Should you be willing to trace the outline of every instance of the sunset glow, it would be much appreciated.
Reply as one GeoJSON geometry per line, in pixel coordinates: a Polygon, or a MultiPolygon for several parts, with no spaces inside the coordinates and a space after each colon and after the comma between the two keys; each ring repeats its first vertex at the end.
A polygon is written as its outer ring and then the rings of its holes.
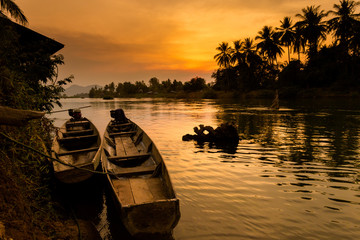
{"type": "Polygon", "coordinates": [[[247,37],[254,38],[259,30],[265,25],[277,27],[283,17],[290,16],[296,21],[295,15],[301,12],[302,8],[312,5],[319,5],[326,11],[331,10],[334,3],[339,1],[320,0],[314,1],[296,0],[292,1],[278,0],[263,0],[255,1],[235,0],[215,1],[211,0],[153,1],[136,0],[132,1],[119,1],[111,0],[97,1],[71,0],[56,1],[34,0],[30,1],[19,0],[15,1],[22,9],[29,20],[29,27],[64,44],[65,48],[59,52],[65,56],[65,66],[60,68],[60,77],[64,77],[74,74],[75,78],[74,83],[81,85],[98,84],[103,85],[110,82],[139,81],[143,80],[147,82],[151,77],[158,77],[161,81],[169,79],[176,79],[182,81],[187,81],[196,76],[200,76],[211,82],[211,74],[217,67],[213,57],[216,53],[215,49],[222,41],[229,42],[247,37]]]}

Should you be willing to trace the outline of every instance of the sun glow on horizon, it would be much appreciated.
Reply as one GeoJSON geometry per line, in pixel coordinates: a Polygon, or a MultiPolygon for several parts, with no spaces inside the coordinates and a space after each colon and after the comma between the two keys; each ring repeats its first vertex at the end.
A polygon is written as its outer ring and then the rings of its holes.
{"type": "Polygon", "coordinates": [[[148,79],[152,77],[176,79],[183,81],[190,80],[189,76],[198,75],[210,82],[212,73],[217,67],[214,57],[218,44],[222,42],[231,42],[248,37],[255,38],[256,34],[265,25],[278,26],[283,17],[292,16],[295,20],[295,14],[300,13],[302,8],[311,5],[320,5],[328,12],[337,1],[319,0],[295,0],[290,2],[283,0],[260,0],[255,3],[243,0],[227,0],[220,2],[213,0],[175,0],[170,2],[162,0],[150,2],[144,0],[126,1],[107,0],[103,1],[88,1],[82,0],[74,1],[66,0],[59,2],[40,0],[27,1],[23,0],[16,1],[30,21],[29,27],[64,44],[65,48],[59,52],[64,55],[66,65],[62,67],[61,76],[75,75],[75,82],[82,84],[90,84],[97,81],[107,82],[112,81],[133,81],[148,79]]]}

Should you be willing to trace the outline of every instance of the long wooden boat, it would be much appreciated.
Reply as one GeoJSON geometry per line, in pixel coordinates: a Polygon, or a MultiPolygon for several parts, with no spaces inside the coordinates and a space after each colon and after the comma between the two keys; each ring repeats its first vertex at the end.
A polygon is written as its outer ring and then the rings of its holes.
{"type": "Polygon", "coordinates": [[[52,150],[52,157],[56,158],[63,162],[78,167],[76,168],[65,165],[56,161],[53,161],[54,173],[56,178],[65,183],[77,183],[85,180],[91,177],[94,173],[82,169],[96,170],[100,162],[102,140],[97,129],[92,122],[85,118],[76,119],[72,118],[64,123],[57,133],[57,134],[53,141],[52,150]]]}
{"type": "Polygon", "coordinates": [[[117,121],[116,119],[109,122],[104,134],[102,156],[102,166],[104,171],[108,173],[107,177],[117,207],[123,223],[131,235],[136,236],[140,236],[156,234],[171,234],[173,229],[178,223],[180,216],[179,202],[173,189],[169,175],[163,159],[155,145],[147,134],[135,123],[127,119],[124,121],[117,121]]]}

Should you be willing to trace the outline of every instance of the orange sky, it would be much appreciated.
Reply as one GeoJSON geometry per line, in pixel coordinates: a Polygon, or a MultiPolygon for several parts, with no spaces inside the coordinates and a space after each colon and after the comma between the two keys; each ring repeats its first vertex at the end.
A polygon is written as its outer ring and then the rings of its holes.
{"type": "Polygon", "coordinates": [[[28,18],[29,22],[29,27],[64,44],[65,48],[59,52],[65,56],[65,65],[60,68],[60,78],[71,74],[75,76],[74,84],[83,85],[97,84],[102,85],[112,82],[137,81],[145,80],[146,84],[151,77],[158,77],[161,81],[169,79],[174,80],[187,81],[196,76],[203,77],[209,82],[213,81],[211,74],[216,68],[216,64],[212,57],[217,53],[215,49],[222,41],[230,42],[247,37],[255,37],[257,33],[264,25],[279,26],[279,22],[286,16],[292,16],[296,21],[295,14],[300,13],[302,8],[312,5],[321,5],[324,10],[331,10],[333,5],[340,1],[328,0],[202,0],[65,0],[60,1],[48,0],[15,0],[28,18]]]}

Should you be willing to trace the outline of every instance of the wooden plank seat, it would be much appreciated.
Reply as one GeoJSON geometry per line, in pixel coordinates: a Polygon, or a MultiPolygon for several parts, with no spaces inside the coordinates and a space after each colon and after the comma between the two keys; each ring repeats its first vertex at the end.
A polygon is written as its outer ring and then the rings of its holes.
{"type": "Polygon", "coordinates": [[[116,128],[120,127],[124,127],[133,125],[133,123],[123,123],[119,124],[113,123],[115,124],[111,124],[110,127],[116,127],[116,128]]]}
{"type": "Polygon", "coordinates": [[[82,153],[96,151],[100,148],[98,147],[94,147],[90,148],[83,149],[68,151],[60,152],[59,151],[58,156],[70,155],[78,153],[82,153]]]}
{"type": "Polygon", "coordinates": [[[117,168],[113,173],[117,175],[118,177],[131,176],[138,175],[151,174],[155,171],[156,167],[156,165],[152,165],[150,166],[141,166],[129,168],[117,168]]]}
{"type": "Polygon", "coordinates": [[[130,155],[116,156],[108,157],[109,160],[115,163],[135,162],[139,162],[144,160],[151,156],[150,152],[145,154],[130,155]]]}
{"type": "Polygon", "coordinates": [[[113,181],[115,191],[118,195],[121,200],[122,204],[126,205],[135,204],[140,204],[169,198],[169,194],[170,195],[164,186],[160,178],[129,178],[125,179],[118,179],[113,181]]]}
{"type": "Polygon", "coordinates": [[[66,137],[76,136],[91,135],[95,132],[94,131],[93,129],[86,129],[84,130],[77,130],[65,132],[62,132],[63,136],[66,137]]]}
{"type": "Polygon", "coordinates": [[[64,143],[76,141],[82,140],[84,141],[93,139],[96,140],[98,136],[98,134],[92,134],[92,135],[76,136],[67,137],[59,139],[60,144],[61,143],[64,143]]]}
{"type": "Polygon", "coordinates": [[[90,126],[90,122],[88,121],[69,121],[71,122],[67,122],[66,125],[67,130],[68,128],[77,127],[82,126],[80,127],[89,128],[90,126]]]}
{"type": "Polygon", "coordinates": [[[132,135],[136,133],[136,131],[130,131],[126,132],[123,132],[109,133],[109,136],[112,137],[121,136],[128,135],[132,135]]]}

